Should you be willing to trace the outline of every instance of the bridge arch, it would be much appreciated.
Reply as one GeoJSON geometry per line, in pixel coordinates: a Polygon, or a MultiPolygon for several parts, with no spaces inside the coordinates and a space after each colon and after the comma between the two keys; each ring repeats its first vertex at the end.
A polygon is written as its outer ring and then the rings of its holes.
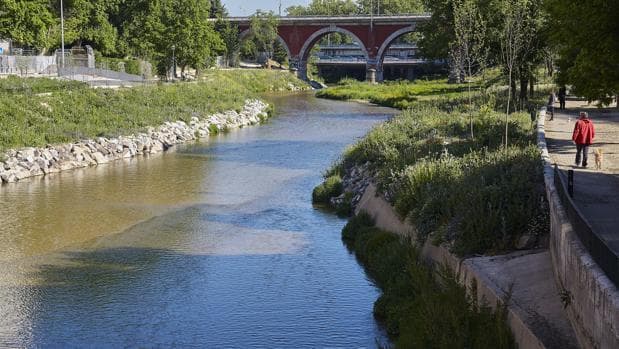
{"type": "Polygon", "coordinates": [[[411,33],[416,31],[415,24],[410,25],[410,26],[397,30],[388,36],[383,42],[378,51],[377,56],[377,80],[382,81],[383,79],[383,65],[384,57],[388,48],[390,47],[392,43],[400,37],[406,34],[411,33]]]}
{"type": "MultiPolygon", "coordinates": [[[[278,34],[277,37],[278,42],[280,43],[285,50],[289,60],[291,60],[293,56],[291,55],[291,51],[288,45],[284,39],[278,34]]],[[[251,30],[247,29],[242,31],[239,35],[239,40],[241,41],[249,36],[251,30]]]]}
{"type": "Polygon", "coordinates": [[[322,28],[311,34],[305,41],[299,52],[297,60],[297,67],[300,78],[307,80],[307,63],[309,54],[313,46],[324,36],[331,33],[338,33],[349,36],[358,44],[366,58],[369,62],[370,56],[364,42],[356,35],[352,32],[344,28],[333,25],[322,28]]]}

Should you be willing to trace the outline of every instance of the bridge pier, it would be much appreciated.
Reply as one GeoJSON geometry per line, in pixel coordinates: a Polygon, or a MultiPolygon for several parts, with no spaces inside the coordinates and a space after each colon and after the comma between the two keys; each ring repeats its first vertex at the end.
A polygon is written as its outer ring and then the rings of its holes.
{"type": "Polygon", "coordinates": [[[298,57],[291,57],[289,60],[289,68],[291,72],[295,73],[298,78],[302,80],[307,81],[308,80],[307,71],[307,62],[304,61],[298,57]]]}
{"type": "MultiPolygon", "coordinates": [[[[367,81],[371,83],[376,83],[381,80],[379,78],[379,70],[382,74],[382,69],[378,69],[380,65],[377,59],[373,57],[370,57],[367,62],[366,65],[366,81],[367,81]]],[[[382,75],[381,73],[381,77],[382,79],[382,75]]]]}

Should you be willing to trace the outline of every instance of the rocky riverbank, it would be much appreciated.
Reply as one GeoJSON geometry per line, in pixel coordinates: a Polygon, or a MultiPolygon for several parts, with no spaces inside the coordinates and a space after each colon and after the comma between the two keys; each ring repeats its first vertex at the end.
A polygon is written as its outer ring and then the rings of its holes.
{"type": "Polygon", "coordinates": [[[167,122],[157,127],[148,128],[146,132],[132,135],[113,138],[100,137],[67,144],[49,145],[43,148],[33,148],[11,149],[0,156],[0,178],[2,183],[12,183],[31,177],[51,174],[74,169],[108,163],[120,159],[142,155],[155,154],[166,150],[172,146],[205,137],[213,132],[256,124],[268,116],[269,105],[259,100],[247,100],[241,112],[231,111],[213,114],[201,119],[194,116],[188,124],[182,121],[167,122]]]}

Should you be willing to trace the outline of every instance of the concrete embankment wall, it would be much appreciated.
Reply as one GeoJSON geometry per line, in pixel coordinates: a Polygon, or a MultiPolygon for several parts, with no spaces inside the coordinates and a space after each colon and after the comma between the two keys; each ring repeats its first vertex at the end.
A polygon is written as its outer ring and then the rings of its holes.
{"type": "MultiPolygon", "coordinates": [[[[503,303],[509,293],[493,283],[484,272],[477,267],[477,259],[483,260],[484,257],[461,259],[450,253],[445,246],[434,246],[428,239],[422,248],[421,254],[424,259],[436,265],[447,265],[459,276],[461,284],[468,288],[475,284],[477,291],[478,301],[487,303],[492,306],[503,303]]],[[[366,212],[372,216],[378,228],[398,234],[407,238],[414,239],[414,229],[411,224],[401,221],[394,209],[384,198],[376,193],[376,186],[369,184],[356,209],[357,214],[362,211],[366,212]]],[[[522,314],[523,310],[510,303],[508,307],[507,321],[514,335],[516,342],[520,348],[547,348],[525,323],[522,314]]]]}
{"type": "Polygon", "coordinates": [[[573,227],[568,218],[554,183],[554,170],[547,150],[544,125],[546,112],[542,110],[538,127],[538,145],[542,152],[546,189],[550,210],[550,249],[555,278],[558,286],[568,302],[567,313],[582,347],[589,348],[619,348],[619,291],[594,261],[577,236],[573,227]]]}
{"type": "Polygon", "coordinates": [[[182,121],[168,122],[155,128],[149,128],[146,133],[115,138],[108,138],[100,137],[68,144],[52,145],[42,148],[24,148],[16,150],[10,150],[3,154],[0,163],[0,182],[9,183],[36,176],[48,175],[62,171],[108,163],[120,159],[143,155],[159,153],[177,144],[208,136],[214,128],[219,130],[236,128],[257,123],[267,117],[268,104],[258,100],[247,100],[244,106],[240,112],[232,111],[214,114],[200,119],[194,116],[188,124],[182,121]]]}

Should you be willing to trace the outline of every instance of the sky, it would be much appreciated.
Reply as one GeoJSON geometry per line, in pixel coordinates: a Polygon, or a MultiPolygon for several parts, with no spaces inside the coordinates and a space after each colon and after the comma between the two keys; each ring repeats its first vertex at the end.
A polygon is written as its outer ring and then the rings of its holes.
{"type": "MultiPolygon", "coordinates": [[[[222,0],[223,3],[231,16],[245,16],[253,14],[258,9],[264,10],[266,11],[271,10],[278,15],[278,11],[280,0],[222,0]]],[[[285,9],[290,6],[295,5],[308,5],[311,0],[281,0],[282,15],[285,15],[285,9]]]]}

